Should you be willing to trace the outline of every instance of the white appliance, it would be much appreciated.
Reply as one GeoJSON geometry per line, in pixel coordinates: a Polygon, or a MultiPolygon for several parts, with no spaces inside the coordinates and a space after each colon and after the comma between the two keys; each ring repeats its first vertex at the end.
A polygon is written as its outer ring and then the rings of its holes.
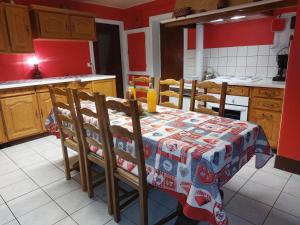
{"type": "MultiPolygon", "coordinates": [[[[248,111],[249,101],[249,97],[227,95],[226,98],[225,108],[225,112],[224,117],[226,117],[243,121],[247,121],[248,117],[248,111]]],[[[216,111],[220,110],[219,109],[219,104],[215,103],[207,103],[207,107],[216,111]]],[[[213,96],[220,98],[220,95],[218,94],[210,94],[213,96]]]]}

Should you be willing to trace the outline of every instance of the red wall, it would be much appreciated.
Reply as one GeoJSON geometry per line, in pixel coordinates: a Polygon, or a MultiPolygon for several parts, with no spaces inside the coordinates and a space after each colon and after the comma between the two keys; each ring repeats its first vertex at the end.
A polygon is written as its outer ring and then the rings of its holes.
{"type": "Polygon", "coordinates": [[[136,33],[128,34],[127,39],[128,37],[128,45],[129,71],[146,71],[146,55],[145,38],[145,34],[146,33],[142,32],[140,33],[136,33]]]}
{"type": "Polygon", "coordinates": [[[297,16],[296,29],[294,38],[291,49],[289,62],[288,69],[288,73],[286,83],[286,87],[284,101],[281,128],[279,146],[278,152],[280,156],[300,161],[300,118],[299,114],[300,110],[299,101],[300,97],[300,93],[299,89],[300,85],[300,66],[299,62],[300,56],[300,2],[298,2],[297,16]]]}
{"type": "Polygon", "coordinates": [[[274,34],[271,30],[271,27],[273,18],[266,18],[268,19],[263,19],[247,21],[236,22],[232,23],[220,24],[216,25],[210,24],[204,26],[204,48],[210,48],[227,47],[236,46],[259,45],[264,45],[273,44],[274,34]]]}

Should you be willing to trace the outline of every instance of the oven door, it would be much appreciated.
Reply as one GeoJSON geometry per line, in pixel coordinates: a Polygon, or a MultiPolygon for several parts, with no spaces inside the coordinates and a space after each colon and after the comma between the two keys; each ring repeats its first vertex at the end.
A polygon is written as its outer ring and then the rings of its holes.
{"type": "MultiPolygon", "coordinates": [[[[225,106],[225,110],[224,117],[230,118],[243,121],[247,121],[248,115],[248,107],[244,106],[242,106],[226,104],[225,106]]],[[[219,111],[219,104],[215,103],[207,103],[207,108],[209,108],[217,112],[219,111]]]]}

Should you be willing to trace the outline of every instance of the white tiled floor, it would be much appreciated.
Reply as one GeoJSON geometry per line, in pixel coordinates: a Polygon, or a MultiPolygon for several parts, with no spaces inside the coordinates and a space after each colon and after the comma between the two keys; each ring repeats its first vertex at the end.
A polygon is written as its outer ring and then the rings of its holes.
{"type": "MultiPolygon", "coordinates": [[[[0,150],[0,225],[79,225],[116,225],[111,216],[107,215],[106,197],[104,185],[95,188],[95,198],[89,199],[86,193],[82,192],[78,180],[79,175],[75,173],[73,179],[67,181],[64,177],[62,156],[59,141],[52,136],[50,136],[0,150]]],[[[265,167],[259,170],[255,169],[255,163],[253,159],[223,188],[225,195],[224,202],[230,225],[300,225],[300,176],[281,171],[273,168],[274,160],[270,161],[265,167]]],[[[177,206],[177,200],[157,190],[152,190],[149,194],[149,220],[151,225],[169,213],[177,206]]],[[[139,225],[139,206],[137,201],[123,210],[120,225],[139,225]]],[[[207,225],[203,221],[200,225],[207,225]]],[[[174,224],[172,220],[168,225],[174,224]]]]}

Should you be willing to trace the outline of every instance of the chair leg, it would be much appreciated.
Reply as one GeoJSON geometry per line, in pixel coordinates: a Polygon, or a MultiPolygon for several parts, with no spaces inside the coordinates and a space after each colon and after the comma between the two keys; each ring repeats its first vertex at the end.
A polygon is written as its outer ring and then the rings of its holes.
{"type": "Polygon", "coordinates": [[[108,212],[111,216],[113,213],[113,207],[112,192],[112,188],[111,190],[112,186],[111,183],[110,174],[108,170],[109,169],[106,169],[105,174],[106,191],[107,195],[107,202],[108,208],[108,212]]]}
{"type": "Polygon", "coordinates": [[[85,164],[82,152],[79,152],[79,156],[78,157],[79,161],[80,173],[81,182],[82,190],[85,191],[87,190],[87,185],[86,170],[85,164]]]}
{"type": "Polygon", "coordinates": [[[91,167],[91,162],[87,159],[86,161],[85,159],[85,164],[86,170],[85,168],[86,174],[86,176],[87,190],[89,198],[93,198],[94,197],[93,182],[91,167]]]}
{"type": "Polygon", "coordinates": [[[112,197],[113,201],[114,215],[114,219],[117,224],[120,220],[120,202],[119,195],[118,184],[118,180],[114,177],[113,177],[112,181],[111,185],[112,183],[112,197]]]}
{"type": "Polygon", "coordinates": [[[67,147],[63,146],[62,147],[63,156],[64,160],[65,176],[67,180],[70,180],[71,179],[70,166],[69,160],[67,147]]]}
{"type": "Polygon", "coordinates": [[[147,190],[142,190],[140,191],[139,192],[140,209],[141,219],[141,225],[148,225],[148,203],[147,194],[147,190]]]}

